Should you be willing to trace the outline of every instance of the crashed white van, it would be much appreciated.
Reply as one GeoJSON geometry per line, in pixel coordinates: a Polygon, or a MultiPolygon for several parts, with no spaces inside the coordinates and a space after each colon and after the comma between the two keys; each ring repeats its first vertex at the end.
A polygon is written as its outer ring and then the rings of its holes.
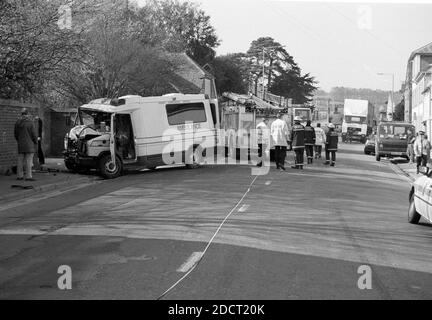
{"type": "Polygon", "coordinates": [[[98,169],[105,178],[115,178],[122,174],[123,170],[127,168],[136,169],[154,169],[159,166],[183,163],[191,167],[195,167],[200,164],[207,151],[216,147],[217,141],[217,128],[219,128],[219,114],[217,100],[210,100],[204,94],[169,94],[156,97],[124,96],[117,99],[98,99],[79,107],[75,125],[65,137],[65,146],[64,157],[66,167],[72,171],[84,171],[90,169],[98,169]]]}

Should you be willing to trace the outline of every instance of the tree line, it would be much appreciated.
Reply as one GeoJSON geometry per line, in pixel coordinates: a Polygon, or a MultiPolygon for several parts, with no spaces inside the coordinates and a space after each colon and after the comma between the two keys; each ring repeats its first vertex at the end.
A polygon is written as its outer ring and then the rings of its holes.
{"type": "Polygon", "coordinates": [[[302,75],[301,70],[287,51],[271,38],[260,38],[252,42],[250,49],[245,53],[238,53],[216,57],[215,49],[221,44],[208,15],[195,3],[176,0],[149,0],[141,7],[132,1],[118,0],[0,0],[0,98],[40,102],[45,105],[74,106],[102,97],[111,98],[126,94],[138,94],[144,96],[159,95],[174,91],[169,80],[177,67],[175,53],[185,52],[201,66],[208,65],[215,75],[219,92],[229,91],[241,93],[247,93],[249,83],[258,84],[264,64],[266,83],[272,93],[291,98],[297,103],[308,101],[316,87],[314,78],[308,74],[302,75]],[[71,19],[70,24],[61,25],[62,19],[68,19],[68,14],[71,19]],[[266,50],[263,59],[262,48],[271,46],[275,48],[266,50]]]}

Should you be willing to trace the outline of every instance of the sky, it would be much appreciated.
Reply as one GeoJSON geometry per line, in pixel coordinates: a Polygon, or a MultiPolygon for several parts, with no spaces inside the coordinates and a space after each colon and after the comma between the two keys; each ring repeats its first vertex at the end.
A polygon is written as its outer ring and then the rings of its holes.
{"type": "Polygon", "coordinates": [[[270,36],[283,45],[294,58],[304,73],[309,73],[316,78],[319,87],[327,91],[336,86],[392,90],[392,75],[377,75],[377,73],[394,74],[395,90],[399,89],[405,77],[407,62],[412,51],[432,42],[432,3],[382,3],[353,3],[349,1],[335,3],[327,1],[316,2],[304,1],[298,2],[282,0],[189,0],[199,3],[201,8],[211,17],[211,21],[222,44],[216,49],[217,55],[247,51],[252,41],[260,37],[270,36]]]}

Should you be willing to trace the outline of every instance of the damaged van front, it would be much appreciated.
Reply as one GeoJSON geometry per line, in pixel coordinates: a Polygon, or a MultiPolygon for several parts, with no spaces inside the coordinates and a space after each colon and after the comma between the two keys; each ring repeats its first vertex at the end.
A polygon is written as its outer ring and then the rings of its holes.
{"type": "Polygon", "coordinates": [[[112,137],[111,126],[112,116],[114,111],[109,100],[99,99],[78,108],[78,111],[74,126],[66,135],[64,141],[64,159],[66,168],[73,172],[84,172],[93,169],[101,169],[101,160],[107,162],[102,164],[114,173],[118,170],[111,162],[110,142],[112,137]]]}

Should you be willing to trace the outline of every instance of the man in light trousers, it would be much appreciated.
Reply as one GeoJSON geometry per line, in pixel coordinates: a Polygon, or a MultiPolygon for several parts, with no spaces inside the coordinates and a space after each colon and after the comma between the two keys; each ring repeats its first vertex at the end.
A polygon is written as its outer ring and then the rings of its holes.
{"type": "Polygon", "coordinates": [[[17,180],[23,180],[24,176],[23,167],[25,167],[25,181],[35,181],[32,176],[32,172],[33,156],[36,151],[36,146],[38,141],[37,136],[36,129],[33,120],[29,114],[27,109],[25,107],[21,112],[21,116],[15,124],[14,131],[14,135],[18,145],[17,177],[17,180]]]}

